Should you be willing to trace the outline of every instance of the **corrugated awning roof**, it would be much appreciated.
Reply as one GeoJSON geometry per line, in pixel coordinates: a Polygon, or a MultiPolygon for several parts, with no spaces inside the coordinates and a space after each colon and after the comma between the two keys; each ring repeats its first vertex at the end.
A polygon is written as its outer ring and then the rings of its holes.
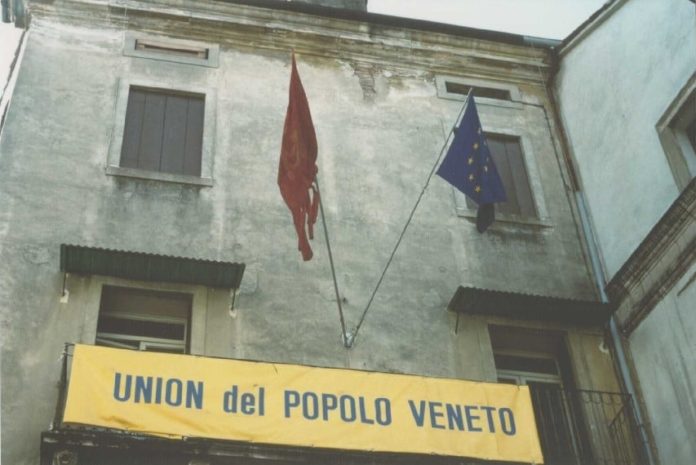
{"type": "Polygon", "coordinates": [[[82,246],[61,244],[60,251],[60,268],[63,272],[100,275],[145,281],[153,281],[204,285],[211,287],[238,289],[240,285],[246,264],[215,261],[128,251],[82,246]]]}
{"type": "Polygon", "coordinates": [[[498,291],[460,286],[452,298],[448,306],[449,311],[472,314],[497,316],[525,320],[535,320],[557,322],[569,324],[600,325],[608,321],[613,311],[613,307],[606,303],[510,292],[498,291]]]}

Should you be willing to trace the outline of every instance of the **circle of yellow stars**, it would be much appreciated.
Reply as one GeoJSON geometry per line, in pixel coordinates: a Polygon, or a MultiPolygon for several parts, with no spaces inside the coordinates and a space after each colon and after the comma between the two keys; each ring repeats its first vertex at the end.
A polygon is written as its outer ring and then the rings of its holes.
{"type": "MultiPolygon", "coordinates": [[[[484,165],[483,166],[483,171],[487,173],[489,170],[488,164],[491,158],[487,157],[484,165]]],[[[479,184],[475,184],[474,190],[477,194],[481,192],[481,187],[479,184]]],[[[470,166],[474,163],[474,159],[473,155],[468,157],[467,162],[470,166]]],[[[471,183],[475,181],[475,177],[473,173],[468,175],[468,179],[471,183]]],[[[473,143],[473,150],[476,151],[480,147],[478,143],[473,143]]],[[[482,131],[480,126],[477,130],[477,134],[481,135],[482,131]]],[[[485,139],[482,143],[487,146],[485,139]]]]}

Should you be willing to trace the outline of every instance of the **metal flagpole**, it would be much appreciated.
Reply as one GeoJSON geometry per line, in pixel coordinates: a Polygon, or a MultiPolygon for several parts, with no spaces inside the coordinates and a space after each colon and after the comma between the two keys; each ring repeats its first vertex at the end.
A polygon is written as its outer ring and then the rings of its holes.
{"type": "MultiPolygon", "coordinates": [[[[454,133],[455,129],[459,124],[468,105],[469,100],[472,96],[473,88],[470,88],[463,106],[454,124],[451,129],[439,154],[429,174],[417,200],[397,241],[374,289],[362,314],[358,324],[353,332],[352,332],[348,347],[352,347],[357,336],[358,332],[364,321],[367,313],[383,280],[390,265],[410,223],[421,200],[438,165],[443,154],[448,147],[451,138],[454,133]]],[[[444,126],[443,128],[443,136],[444,134],[444,126]]]]}
{"type": "Polygon", "coordinates": [[[315,177],[315,182],[320,201],[319,202],[321,217],[328,253],[336,298],[338,309],[341,326],[343,343],[346,348],[350,348],[351,345],[348,339],[342,307],[340,294],[339,293],[333,258],[325,217],[322,198],[319,187],[318,177],[315,177]]]}

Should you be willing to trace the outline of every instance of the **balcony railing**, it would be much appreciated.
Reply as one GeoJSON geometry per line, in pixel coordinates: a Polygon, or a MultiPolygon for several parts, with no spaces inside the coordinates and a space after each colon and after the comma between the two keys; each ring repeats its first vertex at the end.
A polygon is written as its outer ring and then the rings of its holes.
{"type": "Polygon", "coordinates": [[[583,390],[565,390],[558,387],[540,384],[530,385],[539,435],[546,465],[648,465],[642,444],[630,395],[620,393],[583,390]]]}

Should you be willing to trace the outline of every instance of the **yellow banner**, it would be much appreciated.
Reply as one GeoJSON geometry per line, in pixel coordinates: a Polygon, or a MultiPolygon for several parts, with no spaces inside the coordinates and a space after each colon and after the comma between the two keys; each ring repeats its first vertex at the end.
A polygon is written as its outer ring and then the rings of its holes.
{"type": "Polygon", "coordinates": [[[543,463],[528,387],[351,370],[323,368],[132,351],[82,345],[77,345],[74,350],[64,423],[93,425],[151,434],[236,440],[258,443],[374,451],[431,454],[534,463],[543,463]]]}

